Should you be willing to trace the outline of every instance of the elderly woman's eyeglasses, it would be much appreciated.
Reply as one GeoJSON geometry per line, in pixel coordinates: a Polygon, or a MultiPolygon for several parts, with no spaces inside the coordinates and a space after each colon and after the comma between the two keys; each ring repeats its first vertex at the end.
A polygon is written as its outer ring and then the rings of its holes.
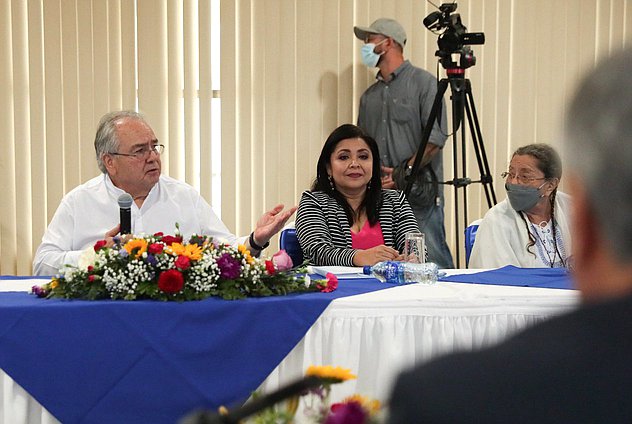
{"type": "Polygon", "coordinates": [[[108,154],[119,156],[133,157],[139,160],[146,160],[151,154],[153,152],[159,155],[164,151],[165,146],[161,144],[156,144],[151,146],[147,145],[137,149],[131,153],[127,153],[111,152],[108,154]]]}
{"type": "Polygon", "coordinates": [[[546,180],[547,178],[545,177],[541,177],[541,178],[526,176],[508,172],[504,172],[501,174],[501,178],[508,180],[514,180],[514,179],[520,184],[529,184],[535,181],[542,180],[546,180]]]}

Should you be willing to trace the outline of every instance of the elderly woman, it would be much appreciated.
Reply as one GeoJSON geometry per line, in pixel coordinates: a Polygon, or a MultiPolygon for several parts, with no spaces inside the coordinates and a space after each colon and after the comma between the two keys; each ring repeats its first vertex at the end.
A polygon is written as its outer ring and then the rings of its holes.
{"type": "Polygon", "coordinates": [[[571,253],[571,242],[569,230],[569,220],[570,200],[568,195],[558,191],[562,170],[560,157],[551,146],[544,144],[531,144],[517,149],[513,155],[507,172],[502,173],[508,197],[488,211],[479,227],[469,264],[469,268],[494,268],[509,265],[532,268],[551,267],[568,267],[571,253]]]}
{"type": "Polygon", "coordinates": [[[419,232],[418,225],[410,206],[403,193],[392,190],[382,190],[378,147],[376,142],[355,125],[345,124],[334,130],[325,142],[317,164],[317,176],[311,190],[303,193],[297,212],[296,229],[299,242],[306,258],[315,265],[364,266],[387,260],[399,260],[404,247],[406,232],[419,232]]]}

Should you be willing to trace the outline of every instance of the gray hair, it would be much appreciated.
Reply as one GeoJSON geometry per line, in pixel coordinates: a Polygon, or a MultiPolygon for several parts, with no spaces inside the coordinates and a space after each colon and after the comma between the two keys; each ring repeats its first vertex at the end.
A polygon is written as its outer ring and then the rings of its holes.
{"type": "Polygon", "coordinates": [[[528,155],[536,159],[538,169],[543,172],[546,178],[556,178],[561,179],[562,173],[562,163],[559,155],[555,149],[548,144],[540,143],[535,143],[519,147],[512,156],[519,155],[528,155]]]}
{"type": "Polygon", "coordinates": [[[144,117],[140,113],[133,111],[115,111],[107,114],[102,117],[98,125],[94,143],[97,162],[98,166],[102,173],[108,173],[102,159],[103,155],[110,153],[117,152],[119,148],[119,142],[116,130],[116,126],[122,119],[131,119],[140,121],[147,123],[144,117]]]}
{"type": "Polygon", "coordinates": [[[565,131],[568,141],[565,153],[576,172],[583,180],[592,206],[599,222],[600,227],[619,260],[628,260],[632,258],[632,49],[619,51],[585,77],[577,89],[571,102],[566,119],[565,131]]]}

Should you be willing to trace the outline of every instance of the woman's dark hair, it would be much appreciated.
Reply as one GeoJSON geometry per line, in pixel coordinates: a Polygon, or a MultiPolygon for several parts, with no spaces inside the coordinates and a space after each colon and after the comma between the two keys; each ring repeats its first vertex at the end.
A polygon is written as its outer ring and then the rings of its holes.
{"type": "Polygon", "coordinates": [[[333,198],[344,208],[350,227],[362,211],[366,211],[367,217],[370,225],[374,225],[378,220],[381,203],[381,171],[379,150],[376,141],[357,126],[352,124],[343,124],[334,130],[327,139],[322,149],[317,165],[317,176],[311,187],[311,191],[321,191],[326,193],[333,198]],[[331,157],[338,143],[342,140],[360,138],[367,144],[372,154],[373,161],[372,172],[372,177],[367,186],[366,194],[357,211],[353,211],[346,199],[335,187],[334,181],[330,181],[326,166],[330,165],[331,157]]]}
{"type": "MultiPolygon", "coordinates": [[[[536,159],[536,165],[539,170],[543,172],[545,178],[550,179],[556,178],[561,181],[562,171],[562,163],[559,155],[550,145],[542,143],[537,143],[520,147],[513,153],[512,158],[517,155],[521,156],[526,155],[530,156],[536,159]]],[[[557,191],[557,186],[551,194],[549,198],[551,207],[551,217],[553,236],[556,251],[562,261],[565,266],[565,259],[561,257],[557,244],[555,214],[555,199],[557,191]]],[[[529,228],[529,222],[525,213],[520,213],[525,223],[530,241],[527,246],[527,250],[534,255],[536,254],[531,249],[535,245],[536,241],[529,228]]]]}

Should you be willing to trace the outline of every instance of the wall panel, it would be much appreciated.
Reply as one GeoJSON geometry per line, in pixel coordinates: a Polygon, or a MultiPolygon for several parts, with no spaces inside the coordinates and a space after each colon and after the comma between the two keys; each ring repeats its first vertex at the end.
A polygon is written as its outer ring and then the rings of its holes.
{"type": "MultiPolygon", "coordinates": [[[[158,137],[168,145],[163,160],[164,172],[193,184],[211,201],[211,99],[221,97],[221,178],[222,218],[233,232],[246,235],[263,212],[278,203],[296,204],[315,176],[316,160],[326,136],[339,124],[356,121],[359,96],[374,81],[375,71],[362,65],[359,55],[360,42],[353,35],[354,24],[365,25],[382,16],[397,18],[409,33],[405,54],[415,64],[444,77],[435,57],[437,36],[424,28],[421,20],[434,9],[430,3],[405,0],[220,0],[221,80],[218,92],[211,77],[211,0],[32,0],[28,2],[1,0],[0,100],[4,112],[0,121],[0,171],[7,201],[0,205],[0,274],[29,274],[31,257],[62,196],[76,185],[98,174],[92,146],[97,119],[110,110],[137,108],[146,114],[158,137]]],[[[472,46],[479,61],[468,71],[497,196],[504,199],[504,187],[498,176],[506,167],[512,151],[522,144],[545,141],[559,148],[564,102],[583,73],[597,65],[601,57],[629,43],[632,35],[632,6],[626,0],[559,0],[552,10],[550,2],[515,0],[463,0],[457,9],[469,30],[486,32],[485,46],[472,46]]],[[[488,208],[479,183],[468,187],[469,219],[481,217],[488,208]]],[[[456,251],[453,188],[446,187],[448,244],[456,251]]],[[[479,179],[477,166],[471,145],[467,145],[468,177],[479,179]]],[[[444,150],[446,176],[451,176],[454,147],[450,141],[444,150]]]]}

